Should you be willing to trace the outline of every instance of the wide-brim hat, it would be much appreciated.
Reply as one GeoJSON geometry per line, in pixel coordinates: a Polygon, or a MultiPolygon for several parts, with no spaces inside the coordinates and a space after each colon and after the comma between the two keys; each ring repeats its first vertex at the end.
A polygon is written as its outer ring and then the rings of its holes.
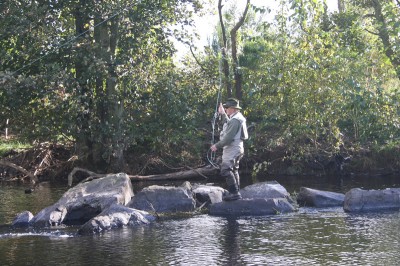
{"type": "Polygon", "coordinates": [[[224,108],[229,108],[242,109],[239,105],[239,100],[234,98],[229,98],[223,105],[224,108]]]}

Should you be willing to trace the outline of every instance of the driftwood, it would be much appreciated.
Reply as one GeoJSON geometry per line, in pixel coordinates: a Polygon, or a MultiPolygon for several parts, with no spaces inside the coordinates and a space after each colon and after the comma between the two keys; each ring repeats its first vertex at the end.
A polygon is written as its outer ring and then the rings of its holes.
{"type": "Polygon", "coordinates": [[[154,175],[143,176],[137,175],[129,175],[130,179],[133,181],[150,181],[171,180],[177,180],[188,179],[197,178],[200,176],[206,179],[208,179],[207,175],[208,176],[212,176],[218,174],[219,170],[215,168],[211,167],[203,167],[201,168],[191,169],[189,170],[171,173],[154,175]]]}
{"type": "Polygon", "coordinates": [[[10,162],[4,160],[0,160],[0,165],[9,167],[14,169],[20,172],[21,172],[26,175],[29,176],[31,183],[35,184],[36,182],[37,184],[38,180],[35,174],[33,174],[22,167],[10,162]]]}
{"type": "Polygon", "coordinates": [[[73,180],[74,175],[78,172],[83,172],[90,176],[81,182],[84,182],[91,180],[89,179],[94,179],[103,177],[106,175],[104,174],[99,174],[88,170],[83,168],[76,167],[69,173],[68,178],[68,186],[72,186],[73,180]]]}
{"type": "MultiPolygon", "coordinates": [[[[197,168],[184,171],[177,172],[164,174],[152,175],[145,176],[137,175],[128,175],[131,181],[152,181],[173,180],[192,179],[200,177],[207,179],[209,178],[206,176],[212,176],[218,174],[219,170],[215,168],[211,167],[203,167],[201,168],[197,168]]],[[[106,174],[100,174],[90,171],[86,169],[75,167],[68,176],[68,186],[72,186],[74,175],[78,172],[82,172],[90,176],[80,182],[86,182],[94,179],[99,178],[106,176],[106,174]]]]}

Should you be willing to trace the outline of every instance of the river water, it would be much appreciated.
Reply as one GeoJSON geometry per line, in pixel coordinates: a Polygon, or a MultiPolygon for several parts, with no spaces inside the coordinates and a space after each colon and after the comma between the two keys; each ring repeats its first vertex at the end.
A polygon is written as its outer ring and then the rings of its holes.
{"type": "MultiPolygon", "coordinates": [[[[150,225],[119,229],[93,236],[80,236],[76,234],[77,227],[66,227],[37,230],[31,229],[11,229],[10,224],[17,213],[28,210],[35,214],[40,210],[56,202],[67,189],[66,184],[44,184],[31,194],[24,194],[24,187],[0,185],[0,265],[398,265],[400,261],[400,212],[380,212],[361,214],[344,213],[342,208],[301,208],[296,213],[257,217],[224,218],[201,214],[190,217],[158,221],[150,225]]],[[[380,189],[390,187],[400,187],[400,175],[382,178],[361,177],[342,180],[314,177],[284,177],[275,179],[294,194],[302,186],[344,193],[354,187],[369,189],[380,189]]],[[[135,191],[147,185],[134,183],[135,191]]],[[[247,183],[268,180],[252,180],[248,178],[247,183]]]]}

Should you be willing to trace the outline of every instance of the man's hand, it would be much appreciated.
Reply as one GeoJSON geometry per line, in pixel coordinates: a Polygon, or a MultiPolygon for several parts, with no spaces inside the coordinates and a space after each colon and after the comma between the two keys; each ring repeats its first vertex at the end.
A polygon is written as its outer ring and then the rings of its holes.
{"type": "Polygon", "coordinates": [[[222,115],[226,114],[225,110],[222,103],[220,103],[218,108],[218,112],[222,115]]]}
{"type": "Polygon", "coordinates": [[[217,152],[217,148],[215,144],[210,147],[211,151],[215,152],[216,150],[217,152]]]}

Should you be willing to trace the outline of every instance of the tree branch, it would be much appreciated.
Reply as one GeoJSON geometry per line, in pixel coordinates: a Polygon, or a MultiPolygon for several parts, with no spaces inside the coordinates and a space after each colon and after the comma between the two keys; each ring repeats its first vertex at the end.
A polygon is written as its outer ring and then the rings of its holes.
{"type": "Polygon", "coordinates": [[[10,162],[4,160],[0,160],[0,165],[6,166],[14,169],[25,174],[26,175],[30,177],[30,182],[34,184],[38,182],[38,180],[36,176],[22,167],[10,162]]]}
{"type": "MultiPolygon", "coordinates": [[[[76,167],[75,166],[68,176],[68,186],[72,186],[74,174],[75,175],[78,171],[86,173],[86,174],[90,176],[87,178],[99,178],[105,176],[104,174],[99,174],[88,170],[83,168],[76,167]]],[[[85,179],[86,181],[88,180],[86,179],[85,179]]]]}
{"type": "Polygon", "coordinates": [[[369,30],[365,28],[364,30],[369,33],[373,35],[379,36],[378,35],[380,34],[369,30]]]}
{"type": "Polygon", "coordinates": [[[193,46],[189,45],[190,51],[197,64],[198,64],[203,71],[207,73],[207,71],[205,67],[204,68],[203,64],[201,64],[194,53],[192,49],[192,47],[193,46]]]}

